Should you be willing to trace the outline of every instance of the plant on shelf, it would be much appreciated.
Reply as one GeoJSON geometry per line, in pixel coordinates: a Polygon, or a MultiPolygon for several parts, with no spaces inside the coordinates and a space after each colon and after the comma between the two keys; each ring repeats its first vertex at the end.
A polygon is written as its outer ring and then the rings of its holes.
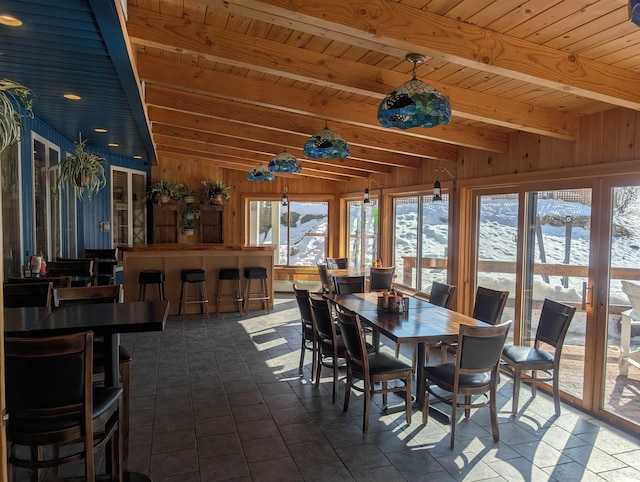
{"type": "Polygon", "coordinates": [[[190,188],[185,184],[180,184],[179,187],[180,196],[184,203],[189,204],[193,204],[195,201],[195,197],[197,193],[196,191],[190,188]]]}
{"type": "Polygon", "coordinates": [[[157,202],[160,204],[168,203],[172,200],[178,200],[182,198],[180,188],[180,184],[175,181],[158,180],[151,183],[147,195],[148,199],[152,202],[157,202]]]}
{"type": "Polygon", "coordinates": [[[205,180],[202,181],[203,189],[201,195],[201,200],[206,203],[215,204],[221,204],[230,200],[230,191],[228,186],[221,180],[215,180],[213,181],[205,180]]]}
{"type": "Polygon", "coordinates": [[[195,231],[196,225],[196,221],[199,217],[200,213],[198,207],[192,204],[184,204],[181,209],[181,214],[180,229],[184,235],[193,235],[195,231]]]}
{"type": "Polygon", "coordinates": [[[77,199],[83,200],[85,188],[89,199],[106,185],[105,168],[106,160],[96,154],[85,151],[86,140],[81,139],[74,144],[74,151],[60,161],[60,184],[62,185],[66,182],[75,187],[77,199]]]}
{"type": "Polygon", "coordinates": [[[23,134],[23,129],[22,114],[17,111],[14,104],[20,105],[24,108],[26,116],[33,117],[32,107],[31,92],[27,87],[16,82],[6,79],[0,79],[0,153],[8,146],[20,140],[23,134]]]}

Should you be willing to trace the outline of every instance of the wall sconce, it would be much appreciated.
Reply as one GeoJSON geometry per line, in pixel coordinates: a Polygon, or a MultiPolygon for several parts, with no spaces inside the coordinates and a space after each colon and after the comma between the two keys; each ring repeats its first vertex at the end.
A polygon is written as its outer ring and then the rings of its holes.
{"type": "MultiPolygon", "coordinates": [[[[439,180],[440,179],[436,179],[434,183],[433,190],[433,201],[442,201],[441,188],[441,184],[439,180]]],[[[435,172],[444,172],[450,176],[455,184],[456,178],[449,170],[444,167],[438,167],[435,172]]]]}
{"type": "Polygon", "coordinates": [[[364,193],[363,203],[366,204],[370,204],[369,188],[365,188],[364,193]]]}
{"type": "Polygon", "coordinates": [[[285,187],[285,191],[282,196],[281,199],[281,205],[284,207],[288,206],[288,194],[287,196],[288,191],[288,187],[286,185],[285,187]]]}

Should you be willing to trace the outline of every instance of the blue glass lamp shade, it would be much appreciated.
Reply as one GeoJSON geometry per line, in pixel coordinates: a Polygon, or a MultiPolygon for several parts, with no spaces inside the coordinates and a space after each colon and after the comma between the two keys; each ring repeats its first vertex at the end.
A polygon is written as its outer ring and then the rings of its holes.
{"type": "Polygon", "coordinates": [[[252,169],[247,175],[247,179],[251,181],[274,181],[275,177],[273,173],[268,170],[263,164],[259,164],[259,165],[252,169]]]}
{"type": "Polygon", "coordinates": [[[387,128],[394,127],[405,129],[416,127],[433,127],[439,125],[445,125],[449,122],[451,115],[451,108],[448,98],[432,87],[414,77],[412,80],[407,81],[384,98],[378,107],[378,120],[380,125],[387,128]]]}
{"type": "Polygon", "coordinates": [[[640,26],[640,0],[630,0],[628,5],[630,22],[636,25],[636,26],[640,26]]]}
{"type": "Polygon", "coordinates": [[[326,127],[310,138],[306,143],[303,150],[304,156],[313,159],[326,158],[330,159],[337,158],[343,159],[349,156],[349,147],[345,140],[336,133],[326,127]]]}
{"type": "Polygon", "coordinates": [[[269,162],[268,170],[272,172],[279,173],[298,173],[302,171],[302,167],[299,161],[291,154],[285,151],[273,157],[273,159],[269,162]]]}

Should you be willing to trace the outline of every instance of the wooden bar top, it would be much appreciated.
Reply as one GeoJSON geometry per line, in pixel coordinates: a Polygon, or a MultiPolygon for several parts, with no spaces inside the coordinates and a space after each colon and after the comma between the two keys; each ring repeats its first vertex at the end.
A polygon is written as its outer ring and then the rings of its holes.
{"type": "Polygon", "coordinates": [[[274,251],[277,246],[252,246],[230,245],[208,244],[160,243],[152,244],[128,246],[117,246],[121,251],[134,252],[174,251],[248,251],[265,252],[274,251]]]}

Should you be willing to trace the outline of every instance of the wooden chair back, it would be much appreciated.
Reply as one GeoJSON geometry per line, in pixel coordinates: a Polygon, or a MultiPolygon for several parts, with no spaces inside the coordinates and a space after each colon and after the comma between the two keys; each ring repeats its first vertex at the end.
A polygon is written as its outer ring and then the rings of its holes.
{"type": "Polygon", "coordinates": [[[327,268],[330,269],[347,269],[348,267],[348,258],[326,258],[327,263],[327,268]]]}
{"type": "Polygon", "coordinates": [[[11,277],[6,280],[10,284],[27,284],[47,282],[51,282],[54,289],[56,288],[71,287],[72,279],[70,276],[49,276],[45,278],[31,278],[11,277]]]}
{"type": "Polygon", "coordinates": [[[46,267],[48,276],[91,276],[94,272],[94,259],[80,259],[58,258],[56,259],[58,260],[47,263],[46,267]]]}
{"type": "Polygon", "coordinates": [[[41,280],[40,282],[17,284],[3,283],[3,299],[5,307],[44,307],[51,306],[52,286],[51,282],[41,280]]]}
{"type": "Polygon", "coordinates": [[[336,293],[340,294],[363,293],[365,290],[365,276],[335,276],[333,279],[336,293]]]}
{"type": "Polygon", "coordinates": [[[370,267],[369,290],[372,291],[381,291],[390,290],[395,271],[395,266],[391,267],[381,268],[370,267]]]}
{"type": "Polygon", "coordinates": [[[480,320],[493,325],[499,324],[509,295],[509,291],[500,291],[478,286],[476,295],[473,314],[473,318],[480,320]]]}
{"type": "Polygon", "coordinates": [[[331,285],[327,270],[327,265],[323,263],[317,263],[317,266],[322,286],[323,293],[331,293],[332,291],[331,285]]]}
{"type": "Polygon", "coordinates": [[[116,285],[96,286],[63,288],[53,289],[53,296],[54,308],[76,304],[118,303],[123,301],[123,288],[121,284],[116,285]]]}
{"type": "Polygon", "coordinates": [[[452,301],[456,288],[455,286],[437,282],[433,281],[430,293],[429,302],[435,305],[446,308],[448,309],[452,301]]]}
{"type": "Polygon", "coordinates": [[[97,279],[97,285],[102,285],[115,284],[117,260],[117,248],[111,249],[85,249],[84,256],[87,259],[94,259],[95,266],[94,266],[97,279]]]}

